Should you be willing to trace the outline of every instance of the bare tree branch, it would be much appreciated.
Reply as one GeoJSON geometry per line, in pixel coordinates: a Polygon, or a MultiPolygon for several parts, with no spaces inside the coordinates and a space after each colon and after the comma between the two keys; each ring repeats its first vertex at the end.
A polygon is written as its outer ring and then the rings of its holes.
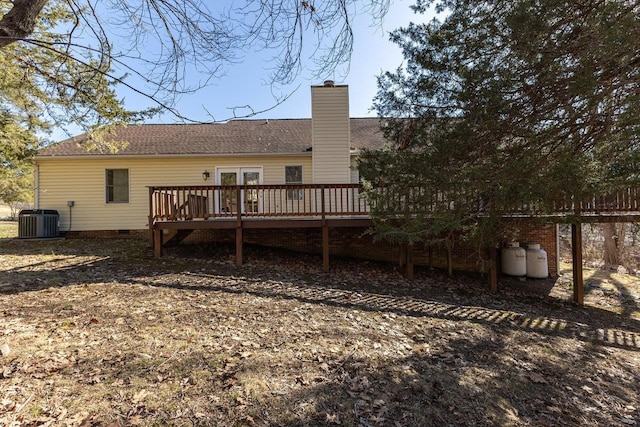
{"type": "MultiPolygon", "coordinates": [[[[0,0],[0,67],[5,63],[4,75],[12,75],[0,89],[0,105],[9,111],[14,121],[33,131],[45,131],[51,127],[79,126],[88,132],[103,125],[111,126],[145,118],[154,112],[167,113],[184,122],[203,122],[186,116],[175,107],[181,96],[193,93],[216,81],[246,56],[265,53],[272,58],[264,64],[270,74],[262,76],[274,91],[295,81],[303,71],[312,73],[314,78],[331,76],[336,68],[348,63],[353,47],[352,18],[366,13],[375,24],[386,14],[391,0],[328,0],[318,3],[314,0],[246,0],[243,6],[222,6],[202,0],[143,0],[136,2],[125,0],[0,0]],[[151,107],[140,111],[128,111],[117,87],[146,100],[151,107]],[[16,73],[24,75],[21,82],[16,73]]],[[[283,96],[275,96],[272,105],[259,109],[252,106],[228,106],[229,117],[216,117],[203,107],[211,122],[251,116],[268,111],[288,99],[296,89],[291,89],[283,96]]]]}

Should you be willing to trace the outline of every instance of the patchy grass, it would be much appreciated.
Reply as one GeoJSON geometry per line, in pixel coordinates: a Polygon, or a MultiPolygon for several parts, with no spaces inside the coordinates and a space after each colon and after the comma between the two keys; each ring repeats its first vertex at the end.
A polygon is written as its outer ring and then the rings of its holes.
{"type": "Polygon", "coordinates": [[[0,239],[11,238],[16,238],[18,235],[18,223],[15,221],[0,221],[0,239]]]}
{"type": "MultiPolygon", "coordinates": [[[[583,268],[583,277],[586,292],[593,298],[598,300],[598,306],[602,309],[607,310],[629,316],[636,319],[640,319],[640,308],[637,302],[638,289],[640,289],[640,278],[634,275],[626,274],[621,274],[610,270],[591,268],[583,268]]],[[[560,268],[560,276],[572,286],[572,264],[562,262],[560,268]]]]}
{"type": "Polygon", "coordinates": [[[179,246],[160,259],[153,258],[145,242],[126,240],[62,240],[48,241],[0,240],[0,344],[6,354],[0,357],[0,425],[61,425],[388,426],[457,425],[640,425],[640,320],[637,316],[640,292],[637,280],[589,278],[585,308],[567,303],[572,283],[564,274],[557,280],[519,282],[501,278],[499,294],[489,294],[485,278],[459,274],[453,281],[436,272],[418,271],[416,281],[409,283],[388,265],[334,259],[331,273],[323,273],[318,257],[248,247],[245,267],[235,268],[232,249],[224,246],[179,246]]]}

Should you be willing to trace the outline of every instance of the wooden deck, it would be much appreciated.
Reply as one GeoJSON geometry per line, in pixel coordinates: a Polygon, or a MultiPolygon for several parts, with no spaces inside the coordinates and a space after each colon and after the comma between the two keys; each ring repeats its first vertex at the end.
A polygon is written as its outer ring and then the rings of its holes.
{"type": "Polygon", "coordinates": [[[323,268],[329,270],[329,229],[339,227],[356,227],[367,228],[374,225],[368,215],[369,207],[360,195],[361,187],[357,184],[332,184],[322,185],[305,184],[301,185],[201,186],[173,187],[149,187],[149,224],[152,247],[156,256],[162,256],[164,244],[186,238],[192,231],[204,229],[236,229],[236,263],[240,266],[243,262],[242,250],[243,229],[261,228],[321,228],[323,239],[323,268]],[[165,230],[170,230],[165,236],[165,230]]]}
{"type": "MultiPolygon", "coordinates": [[[[243,230],[255,228],[322,228],[323,269],[329,271],[329,229],[341,227],[354,227],[367,228],[373,225],[369,215],[370,207],[362,195],[362,187],[358,184],[305,184],[301,185],[244,185],[175,186],[149,187],[149,225],[151,245],[156,256],[162,256],[165,244],[179,242],[195,230],[208,229],[236,229],[236,264],[242,265],[243,230]]],[[[552,222],[571,222],[574,272],[574,301],[579,304],[583,303],[584,290],[582,276],[582,247],[581,222],[635,222],[640,220],[640,188],[630,188],[625,190],[585,200],[559,200],[554,206],[554,214],[543,216],[552,222]]],[[[496,249],[489,251],[492,268],[489,276],[491,290],[497,290],[496,249]]],[[[528,217],[537,216],[534,209],[524,207],[509,215],[515,217],[528,217]]],[[[413,275],[413,264],[410,250],[406,250],[407,276],[411,279],[413,275]]]]}

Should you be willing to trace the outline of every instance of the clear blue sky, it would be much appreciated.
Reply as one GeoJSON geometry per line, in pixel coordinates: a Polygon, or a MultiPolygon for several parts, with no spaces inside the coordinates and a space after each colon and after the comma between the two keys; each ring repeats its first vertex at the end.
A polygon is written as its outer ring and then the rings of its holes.
{"type": "MultiPolygon", "coordinates": [[[[254,111],[269,110],[251,118],[311,118],[310,86],[322,84],[323,80],[332,79],[337,84],[347,84],[350,91],[350,117],[375,116],[375,112],[371,111],[373,99],[377,91],[376,77],[384,71],[394,70],[404,62],[400,48],[389,41],[389,32],[411,22],[431,20],[434,15],[416,15],[409,9],[415,0],[394,0],[381,26],[373,26],[371,17],[365,14],[352,17],[352,24],[354,35],[354,47],[348,75],[344,75],[345,69],[316,78],[309,71],[303,72],[293,84],[281,88],[275,97],[292,94],[286,101],[277,106],[271,87],[265,83],[270,65],[268,60],[274,53],[251,54],[235,65],[226,68],[225,76],[214,81],[212,85],[188,96],[184,95],[176,106],[180,113],[190,119],[208,122],[214,117],[217,122],[233,118],[232,107],[250,105],[254,111]]],[[[134,110],[157,106],[138,95],[118,90],[119,96],[123,98],[127,108],[134,110]]],[[[174,123],[180,121],[174,115],[164,114],[151,119],[148,123],[174,123]]],[[[57,142],[70,136],[60,129],[54,131],[50,139],[57,142]]],[[[249,110],[237,109],[236,116],[248,115],[249,110]]],[[[80,129],[74,130],[72,126],[66,129],[73,135],[81,133],[80,129]]],[[[307,41],[313,41],[311,36],[307,41]]]]}
{"type": "MultiPolygon", "coordinates": [[[[395,0],[381,27],[372,25],[371,17],[364,15],[355,16],[353,24],[355,42],[349,74],[345,76],[338,72],[319,78],[311,78],[310,73],[303,73],[294,84],[281,88],[279,96],[297,90],[284,103],[254,118],[309,118],[311,114],[310,97],[310,86],[320,84],[327,79],[332,79],[338,84],[348,84],[350,89],[350,117],[376,116],[371,110],[373,97],[376,93],[376,76],[384,71],[393,70],[403,62],[400,47],[388,41],[390,31],[414,21],[431,19],[432,16],[416,15],[408,8],[414,1],[395,0]]],[[[213,86],[200,90],[195,95],[183,96],[177,107],[182,114],[197,120],[210,121],[207,111],[219,121],[233,117],[230,107],[249,105],[256,111],[264,110],[276,104],[271,87],[265,84],[269,65],[266,60],[272,52],[265,55],[255,55],[228,69],[225,77],[214,82],[213,86]]],[[[159,123],[174,123],[177,119],[171,115],[165,115],[151,121],[159,123]]],[[[125,100],[129,108],[139,108],[138,100],[129,96],[125,100]]],[[[246,114],[250,110],[237,110],[238,115],[246,114]]]]}

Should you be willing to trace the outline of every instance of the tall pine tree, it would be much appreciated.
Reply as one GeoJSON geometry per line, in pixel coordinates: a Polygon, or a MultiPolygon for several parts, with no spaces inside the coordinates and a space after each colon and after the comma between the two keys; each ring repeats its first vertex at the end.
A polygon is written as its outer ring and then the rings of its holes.
{"type": "Polygon", "coordinates": [[[551,213],[561,200],[587,198],[613,189],[637,184],[640,161],[640,6],[637,2],[608,0],[567,1],[545,0],[444,1],[420,0],[414,8],[418,14],[435,5],[444,17],[440,20],[413,23],[392,33],[392,39],[403,49],[406,64],[381,76],[375,106],[380,116],[386,118],[384,130],[391,143],[388,150],[364,153],[358,167],[368,186],[367,195],[375,206],[373,214],[379,234],[397,241],[432,241],[463,231],[482,245],[494,245],[505,238],[504,215],[516,211],[526,214],[551,213]],[[414,214],[398,216],[398,209],[414,214]]]}

